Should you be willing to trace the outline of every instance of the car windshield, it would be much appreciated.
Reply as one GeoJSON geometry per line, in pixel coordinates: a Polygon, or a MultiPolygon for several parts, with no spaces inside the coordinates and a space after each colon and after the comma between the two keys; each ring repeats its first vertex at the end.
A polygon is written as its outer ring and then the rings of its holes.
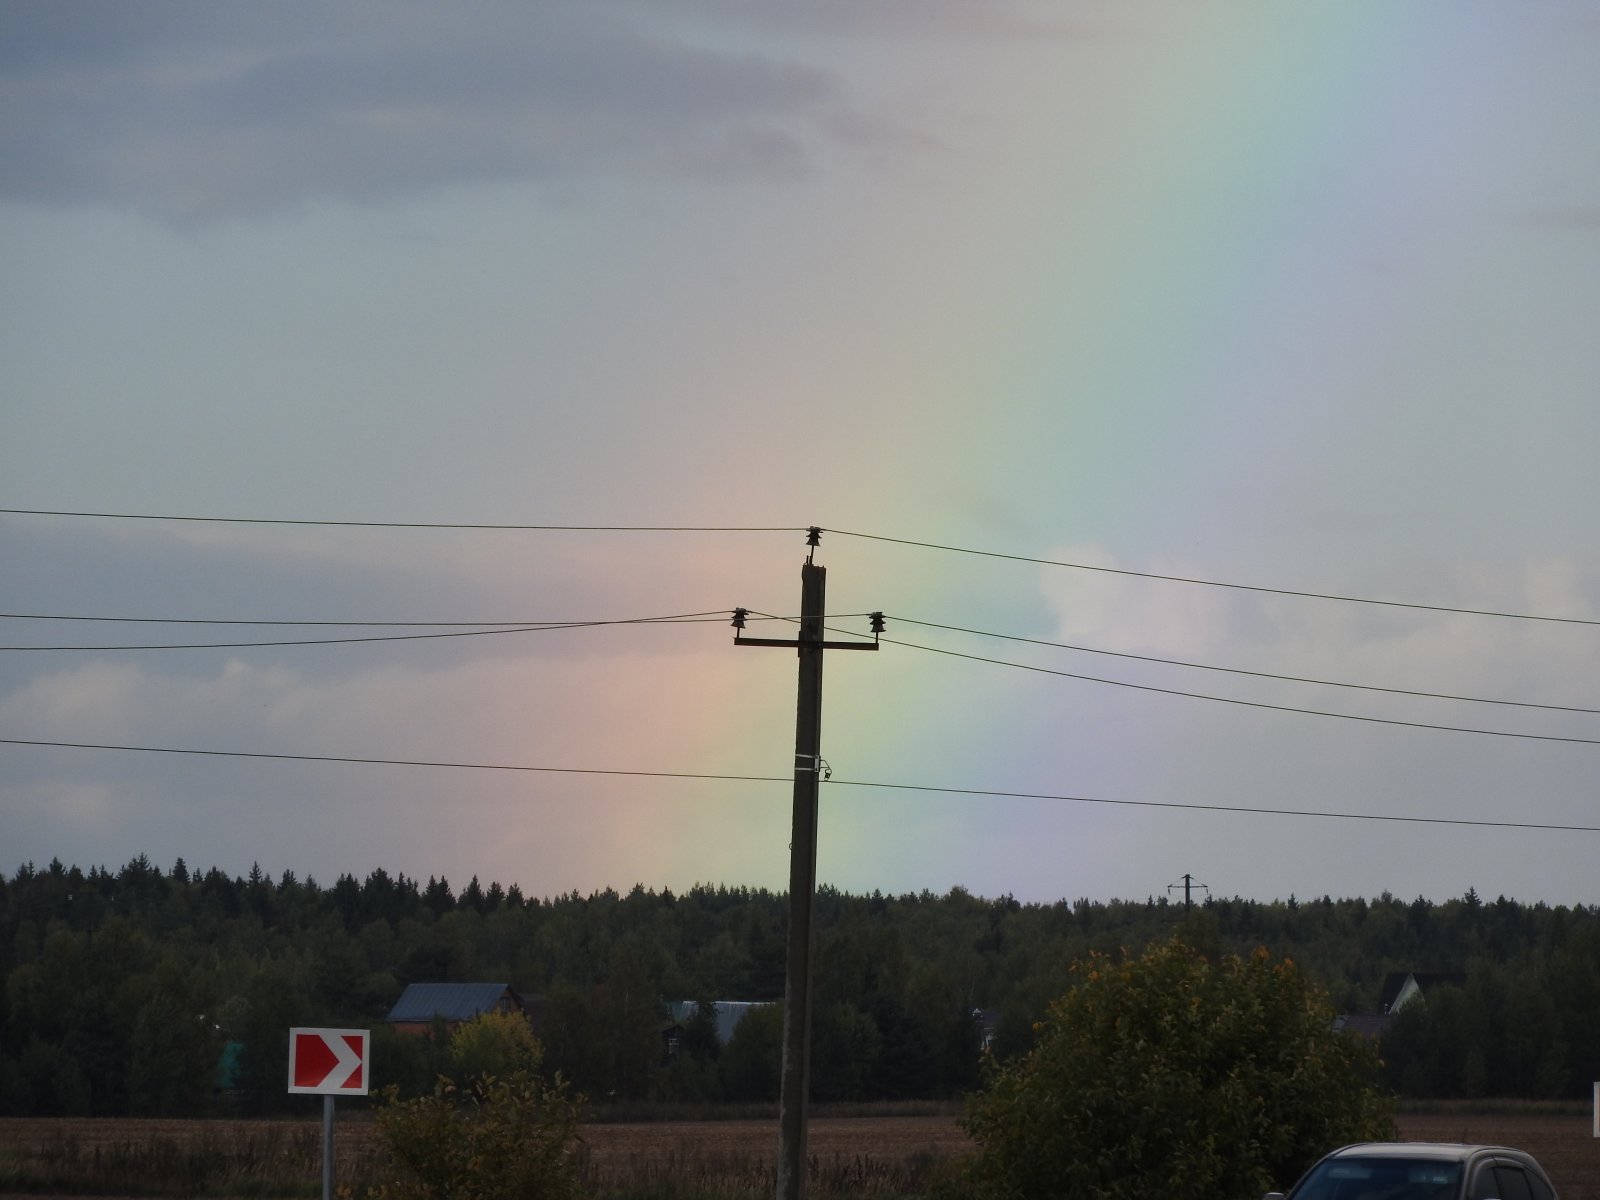
{"type": "Polygon", "coordinates": [[[1330,1159],[1319,1164],[1294,1190],[1291,1200],[1455,1200],[1461,1176],[1461,1163],[1447,1161],[1373,1156],[1330,1159]]]}

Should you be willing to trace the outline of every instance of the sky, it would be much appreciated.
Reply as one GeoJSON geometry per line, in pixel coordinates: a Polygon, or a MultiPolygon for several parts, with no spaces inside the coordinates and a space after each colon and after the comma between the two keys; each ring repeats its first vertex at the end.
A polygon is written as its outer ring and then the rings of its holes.
{"type": "Polygon", "coordinates": [[[868,612],[887,617],[877,653],[825,652],[818,880],[850,893],[966,890],[1030,901],[1164,897],[1187,876],[1209,896],[1494,898],[1600,904],[1600,336],[1600,10],[1590,3],[1428,2],[733,3],[726,0],[213,4],[11,0],[0,9],[0,833],[0,866],[152,862],[333,881],[374,871],[518,885],[528,896],[716,884],[787,888],[797,671],[792,651],[735,645],[730,611],[749,608],[752,636],[792,638],[805,556],[826,567],[830,638],[868,638],[868,612]]]}

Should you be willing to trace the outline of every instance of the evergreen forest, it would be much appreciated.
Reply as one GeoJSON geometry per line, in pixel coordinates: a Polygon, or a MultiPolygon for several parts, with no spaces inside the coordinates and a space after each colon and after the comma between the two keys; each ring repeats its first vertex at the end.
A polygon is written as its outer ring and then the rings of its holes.
{"type": "MultiPolygon", "coordinates": [[[[594,1102],[763,1102],[777,1097],[781,1005],[752,1010],[723,1045],[707,1004],[674,1027],[668,1002],[782,1001],[787,898],[769,890],[716,886],[528,898],[515,886],[412,879],[380,870],[323,887],[313,879],[157,867],[142,855],[118,869],[23,865],[0,883],[0,1113],[8,1115],[248,1115],[305,1111],[314,1098],[285,1094],[287,1031],[294,1026],[371,1027],[373,1083],[420,1093],[445,1066],[443,1038],[394,1033],[383,1018],[409,982],[504,982],[530,1001],[547,1071],[559,1071],[594,1102]]],[[[852,896],[824,887],[817,898],[812,1094],[817,1103],[956,1098],[979,1085],[984,1056],[1005,1060],[1030,1048],[1035,1023],[1071,984],[1069,965],[1093,952],[1134,952],[1175,935],[1208,954],[1267,952],[1296,961],[1342,1014],[1374,1013],[1391,972],[1447,973],[1451,979],[1396,1016],[1380,1043],[1389,1084],[1404,1097],[1585,1098],[1600,1073],[1600,906],[1485,901],[1473,891],[1442,904],[1419,898],[1245,900],[1210,898],[1190,909],[1164,898],[1027,904],[965,892],[852,896]]]]}

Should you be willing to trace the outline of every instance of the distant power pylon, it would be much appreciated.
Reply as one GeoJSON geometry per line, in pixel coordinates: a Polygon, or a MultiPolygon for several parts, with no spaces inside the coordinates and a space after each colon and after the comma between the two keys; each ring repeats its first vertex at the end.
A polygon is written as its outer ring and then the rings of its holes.
{"type": "Polygon", "coordinates": [[[1186,873],[1182,876],[1181,883],[1170,884],[1167,889],[1169,893],[1181,886],[1184,892],[1185,911],[1192,910],[1193,905],[1192,892],[1197,889],[1205,891],[1209,897],[1209,888],[1202,883],[1195,882],[1190,874],[1186,873]]]}

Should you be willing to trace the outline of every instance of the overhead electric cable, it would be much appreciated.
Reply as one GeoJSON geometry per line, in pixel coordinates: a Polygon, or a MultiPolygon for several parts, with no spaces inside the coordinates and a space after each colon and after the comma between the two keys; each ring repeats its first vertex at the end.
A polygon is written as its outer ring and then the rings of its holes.
{"type": "Polygon", "coordinates": [[[1511,822],[1333,811],[1266,808],[1248,806],[1136,800],[988,789],[976,789],[834,778],[828,781],[828,786],[875,788],[967,796],[1068,801],[1076,803],[1268,815],[1496,828],[1530,829],[1569,832],[1600,833],[1600,826],[1588,826],[1527,822],[1511,822]]]}
{"type": "Polygon", "coordinates": [[[882,643],[978,662],[1105,685],[1245,707],[1376,724],[1516,739],[1591,745],[1600,745],[1600,738],[1528,733],[1422,722],[1338,712],[1240,699],[1112,679],[1029,664],[1019,663],[883,637],[882,643]]]}
{"type": "Polygon", "coordinates": [[[0,515],[41,516],[118,520],[296,526],[403,529],[608,532],[739,533],[794,533],[815,530],[840,536],[996,559],[1232,590],[1423,611],[1600,627],[1600,618],[1570,617],[1393,600],[1232,582],[1059,560],[820,526],[731,526],[516,523],[420,522],[210,516],[14,508],[0,508],[0,515]]]}
{"type": "MultiPolygon", "coordinates": [[[[390,766],[394,767],[680,779],[792,784],[793,776],[775,776],[535,766],[529,765],[194,749],[135,745],[52,741],[33,739],[0,738],[0,744],[54,748],[298,762],[390,766]]],[[[1600,833],[1600,826],[1485,820],[1277,808],[1101,798],[1066,794],[986,789],[834,778],[829,781],[830,786],[869,788],[966,796],[1045,800],[1090,804],[1279,816],[1413,823],[1420,824],[1587,833],[1600,833]]]]}
{"type": "Polygon", "coordinates": [[[370,521],[349,520],[231,517],[0,508],[0,515],[17,515],[172,522],[331,527],[410,529],[603,532],[741,532],[764,533],[773,532],[804,533],[808,527],[624,525],[370,521]]]}
{"type": "MultiPolygon", "coordinates": [[[[1600,745],[1600,738],[1539,734],[1430,723],[1345,713],[1226,697],[1113,679],[1030,664],[1021,663],[879,636],[881,643],[977,662],[1111,686],[1245,707],[1377,724],[1518,739],[1593,745],[1600,745]]],[[[788,618],[772,618],[770,614],[757,614],[771,619],[792,620],[788,618]]],[[[829,628],[829,632],[844,633],[851,632],[829,628]]]]}
{"type": "MultiPolygon", "coordinates": [[[[591,624],[617,624],[663,622],[692,619],[720,619],[731,615],[731,608],[663,617],[632,618],[602,621],[555,620],[547,619],[456,621],[344,619],[340,620],[262,619],[175,617],[140,617],[27,613],[0,613],[0,619],[47,621],[187,625],[223,625],[301,627],[402,627],[410,628],[573,627],[591,624]]],[[[871,615],[864,613],[829,614],[827,620],[871,615]]],[[[759,617],[764,620],[789,620],[793,618],[759,617]]]]}
{"type": "Polygon", "coordinates": [[[758,782],[793,783],[793,776],[765,776],[593,768],[574,768],[505,764],[474,763],[443,760],[403,759],[217,750],[114,744],[47,741],[30,739],[0,738],[0,744],[91,750],[130,752],[171,755],[384,766],[532,773],[617,776],[758,782]]]}
{"type": "Polygon", "coordinates": [[[412,627],[448,628],[523,627],[575,624],[571,621],[537,620],[508,621],[504,620],[454,621],[416,620],[279,620],[223,618],[165,617],[139,617],[29,613],[0,613],[0,619],[20,620],[141,624],[219,625],[314,627],[412,627]]]}
{"type": "Polygon", "coordinates": [[[1401,601],[1246,584],[1057,560],[824,527],[824,532],[840,536],[983,557],[1139,578],[1258,593],[1414,610],[1587,626],[1600,626],[1600,619],[1557,616],[1401,601]]]}
{"type": "Polygon", "coordinates": [[[428,633],[375,635],[356,637],[292,639],[230,642],[192,643],[53,645],[0,645],[0,651],[122,651],[251,648],[354,644],[445,639],[629,625],[704,623],[720,623],[728,616],[728,609],[720,612],[619,620],[602,620],[428,633]]]}
{"type": "Polygon", "coordinates": [[[1033,645],[1070,650],[1090,654],[1250,677],[1415,697],[1586,714],[1600,714],[1600,709],[1585,707],[1500,699],[1362,684],[1221,666],[1133,653],[1123,652],[917,620],[893,613],[890,618],[899,623],[1033,645]]]}

